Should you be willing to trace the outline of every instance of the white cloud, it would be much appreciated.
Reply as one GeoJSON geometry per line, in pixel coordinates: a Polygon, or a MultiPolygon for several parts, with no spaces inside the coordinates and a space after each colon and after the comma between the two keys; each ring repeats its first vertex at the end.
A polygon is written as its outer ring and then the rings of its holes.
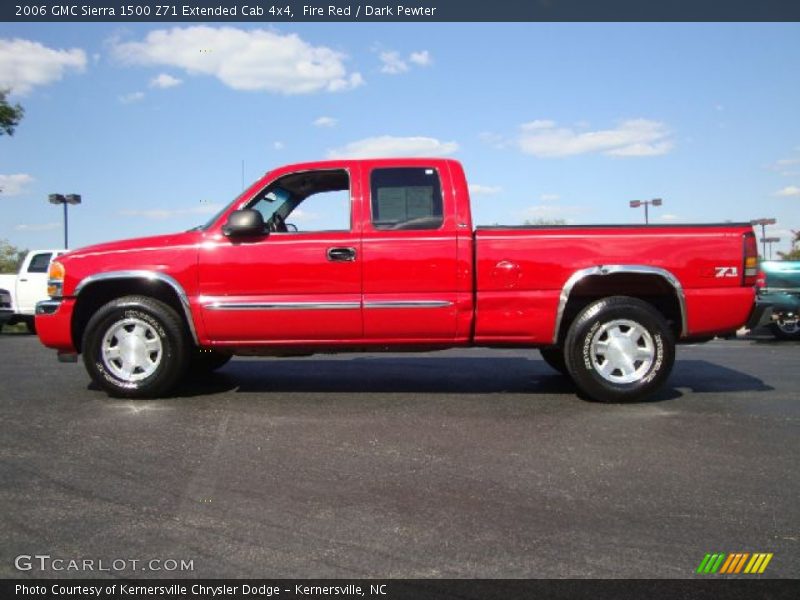
{"type": "Polygon", "coordinates": [[[138,91],[119,96],[118,98],[121,103],[125,104],[129,104],[138,102],[142,100],[145,96],[144,92],[138,91]]]}
{"type": "Polygon", "coordinates": [[[497,133],[491,132],[481,132],[478,137],[481,141],[490,145],[496,149],[505,149],[509,144],[509,140],[503,136],[497,133]]]}
{"type": "Polygon", "coordinates": [[[468,188],[471,195],[494,195],[498,194],[502,191],[502,187],[498,186],[490,186],[478,184],[469,184],[468,188]]]}
{"type": "Polygon", "coordinates": [[[387,51],[379,53],[379,58],[382,64],[381,71],[382,73],[394,75],[406,72],[409,68],[405,60],[401,58],[399,53],[395,51],[387,51]]]}
{"type": "Polygon", "coordinates": [[[165,73],[161,73],[150,81],[150,87],[154,87],[158,88],[165,89],[177,86],[181,84],[182,80],[165,73]]]}
{"type": "Polygon", "coordinates": [[[313,121],[313,125],[317,127],[333,127],[337,125],[338,121],[337,119],[332,117],[326,116],[322,116],[313,121]]]}
{"type": "Polygon", "coordinates": [[[560,195],[552,193],[545,193],[540,195],[540,200],[545,203],[549,203],[558,201],[560,199],[560,195]]]}
{"type": "Polygon", "coordinates": [[[535,120],[524,124],[520,127],[525,131],[532,131],[544,129],[550,129],[556,127],[556,122],[551,120],[535,120]]]}
{"type": "Polygon", "coordinates": [[[328,157],[335,158],[397,157],[422,156],[439,156],[451,154],[458,150],[458,144],[452,141],[448,142],[443,142],[437,139],[428,137],[396,137],[386,135],[368,138],[352,142],[340,148],[333,149],[328,152],[328,157]]]}
{"type": "Polygon", "coordinates": [[[364,83],[360,73],[348,71],[344,63],[346,55],[323,46],[313,46],[294,34],[284,35],[274,31],[261,29],[246,30],[228,26],[220,27],[192,26],[150,31],[141,42],[115,42],[113,47],[116,58],[130,64],[163,65],[180,68],[193,75],[200,74],[213,76],[234,90],[263,91],[287,95],[352,89],[364,83]]]}
{"type": "Polygon", "coordinates": [[[669,131],[663,123],[645,119],[634,119],[621,122],[616,128],[592,131],[579,131],[566,127],[560,127],[552,120],[537,120],[522,125],[517,144],[523,152],[542,158],[563,157],[589,153],[599,153],[610,156],[629,157],[653,156],[667,153],[673,146],[669,131]]]}
{"type": "Polygon", "coordinates": [[[800,157],[791,157],[777,160],[772,164],[768,166],[769,169],[780,173],[780,175],[794,177],[798,175],[797,167],[800,166],[800,157]]]}
{"type": "Polygon", "coordinates": [[[213,214],[223,207],[217,203],[204,203],[199,206],[190,208],[168,209],[137,209],[123,210],[118,213],[122,216],[133,217],[141,217],[153,220],[162,220],[189,215],[204,215],[213,214]]]}
{"type": "Polygon", "coordinates": [[[5,196],[12,196],[19,195],[25,192],[25,187],[36,180],[29,174],[20,173],[21,174],[4,175],[0,174],[0,195],[5,196]]]}
{"type": "Polygon", "coordinates": [[[783,188],[775,193],[776,196],[783,197],[800,197],[800,187],[792,185],[783,188]]]}
{"type": "Polygon", "coordinates": [[[680,218],[678,215],[667,213],[668,214],[663,214],[658,217],[659,220],[666,222],[674,222],[680,220],[680,218]]]}
{"type": "Polygon", "coordinates": [[[63,226],[62,223],[54,222],[49,223],[35,224],[19,224],[14,226],[14,229],[17,231],[40,232],[54,230],[61,228],[63,226]]]}
{"type": "Polygon", "coordinates": [[[424,51],[412,52],[409,57],[409,61],[419,66],[423,66],[424,67],[432,65],[432,60],[430,54],[427,50],[422,50],[424,51]]]}
{"type": "Polygon", "coordinates": [[[283,142],[279,141],[275,141],[273,144],[273,149],[277,150],[281,150],[284,149],[285,145],[283,142]]]}
{"type": "Polygon", "coordinates": [[[71,70],[81,72],[85,69],[87,61],[85,52],[81,49],[57,50],[32,41],[16,38],[18,39],[0,39],[0,88],[10,88],[13,93],[21,95],[29,93],[34,87],[48,84],[61,79],[65,73],[71,70]]]}
{"type": "Polygon", "coordinates": [[[432,65],[432,59],[429,51],[425,50],[411,52],[407,58],[403,58],[400,53],[396,51],[388,50],[379,53],[379,58],[382,64],[381,69],[382,73],[393,75],[404,73],[410,70],[409,63],[419,67],[426,67],[432,65]]]}

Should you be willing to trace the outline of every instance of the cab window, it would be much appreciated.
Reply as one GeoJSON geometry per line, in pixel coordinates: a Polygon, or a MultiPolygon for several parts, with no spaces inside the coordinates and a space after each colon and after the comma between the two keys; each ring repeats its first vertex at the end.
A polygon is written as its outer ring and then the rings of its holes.
{"type": "Polygon", "coordinates": [[[52,255],[52,253],[41,253],[33,256],[28,266],[27,273],[47,273],[52,255]]]}
{"type": "Polygon", "coordinates": [[[344,170],[328,170],[288,174],[274,181],[261,192],[247,206],[261,212],[265,222],[270,230],[276,232],[302,232],[347,231],[351,229],[350,200],[350,184],[348,172],[344,170]]]}

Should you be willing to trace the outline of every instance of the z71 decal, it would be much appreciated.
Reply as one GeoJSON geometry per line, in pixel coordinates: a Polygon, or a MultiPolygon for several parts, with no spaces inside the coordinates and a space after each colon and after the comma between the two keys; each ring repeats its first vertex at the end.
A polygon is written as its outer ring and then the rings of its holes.
{"type": "Polygon", "coordinates": [[[715,267],[715,277],[717,278],[738,277],[738,268],[735,266],[723,266],[721,267],[715,267]]]}

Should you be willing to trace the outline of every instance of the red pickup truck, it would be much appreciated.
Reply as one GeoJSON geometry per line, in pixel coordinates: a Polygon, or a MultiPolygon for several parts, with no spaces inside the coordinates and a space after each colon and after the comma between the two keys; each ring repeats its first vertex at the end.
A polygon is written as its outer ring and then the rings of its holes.
{"type": "Polygon", "coordinates": [[[329,160],[285,166],[267,173],[206,224],[184,233],[101,244],[72,251],[54,261],[49,276],[49,300],[37,304],[36,327],[42,343],[58,350],[60,360],[75,361],[79,352],[92,379],[112,396],[135,398],[165,395],[187,374],[220,367],[234,354],[281,356],[337,351],[428,350],[462,346],[538,348],[549,365],[570,376],[584,396],[601,401],[630,401],[642,398],[662,385],[672,369],[676,343],[702,340],[736,331],[754,312],[757,249],[751,225],[482,227],[473,230],[466,177],[460,164],[450,159],[329,160]],[[314,216],[322,213],[340,217],[322,230],[313,230],[314,216]]]}

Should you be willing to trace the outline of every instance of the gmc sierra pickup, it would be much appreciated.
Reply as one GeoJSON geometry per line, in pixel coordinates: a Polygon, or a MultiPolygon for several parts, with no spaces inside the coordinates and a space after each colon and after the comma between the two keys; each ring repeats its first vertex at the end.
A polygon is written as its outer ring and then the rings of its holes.
{"type": "Polygon", "coordinates": [[[494,227],[473,229],[466,176],[459,162],[442,159],[376,159],[315,162],[281,167],[268,173],[204,225],[184,233],[102,244],[67,252],[52,264],[49,277],[51,299],[37,305],[36,326],[42,343],[57,350],[62,361],[75,360],[79,352],[92,379],[112,396],[135,398],[166,395],[185,374],[218,368],[234,354],[291,355],[324,351],[430,350],[469,345],[538,348],[549,365],[571,377],[584,396],[601,401],[633,401],[647,396],[664,383],[673,366],[676,343],[702,340],[736,331],[753,314],[758,251],[751,225],[494,227]],[[338,213],[340,218],[323,230],[313,230],[314,215],[338,213]]]}

